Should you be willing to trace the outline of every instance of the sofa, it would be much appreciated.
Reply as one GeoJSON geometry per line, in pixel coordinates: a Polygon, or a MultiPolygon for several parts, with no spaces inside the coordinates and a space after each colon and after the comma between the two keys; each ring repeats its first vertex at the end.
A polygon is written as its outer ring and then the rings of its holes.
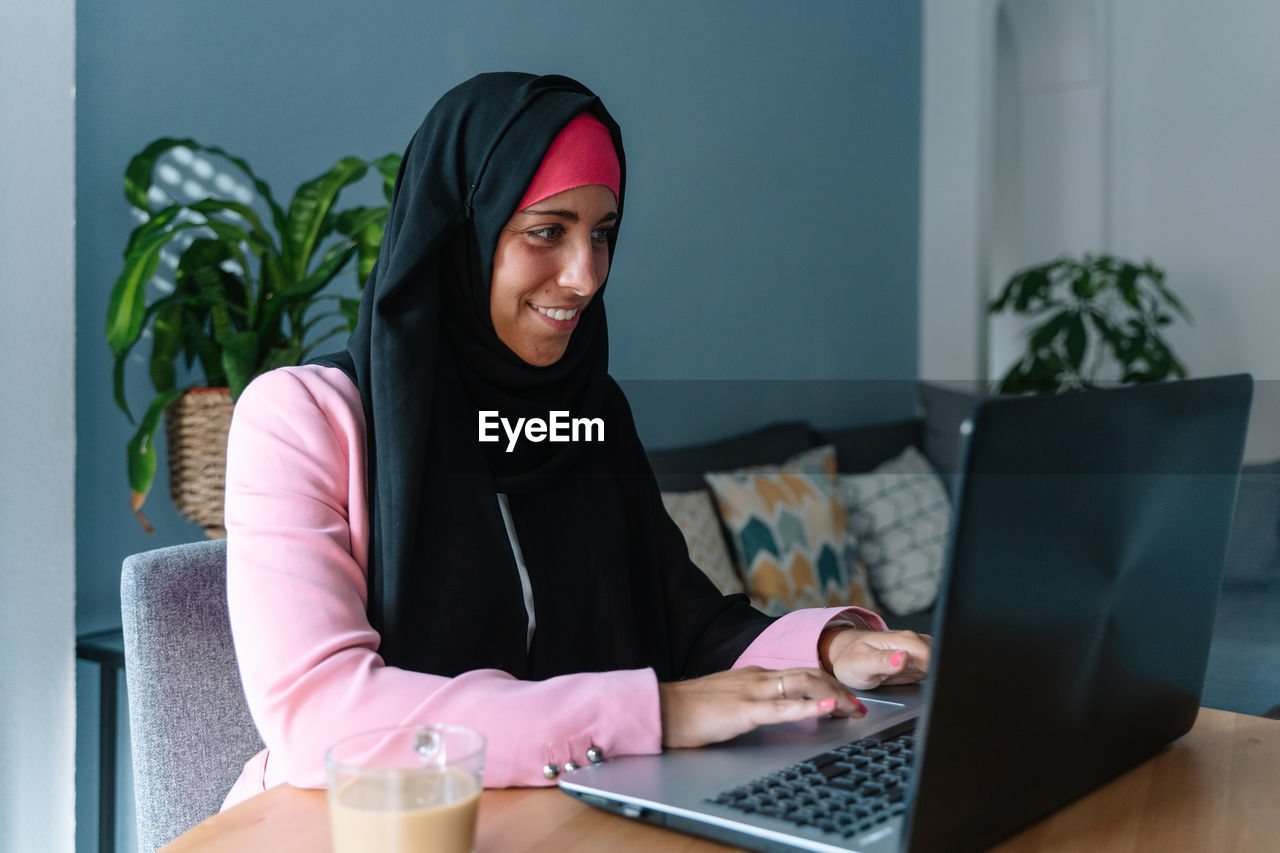
{"type": "MultiPolygon", "coordinates": [[[[1243,713],[1277,715],[1280,711],[1280,461],[1244,467],[1211,647],[1203,699],[1204,705],[1243,713]]],[[[864,474],[895,459],[910,446],[924,456],[950,495],[957,471],[960,427],[978,397],[943,386],[920,383],[916,418],[833,430],[818,430],[802,420],[776,423],[728,438],[702,444],[649,450],[649,457],[665,499],[708,490],[707,472],[736,471],[762,465],[775,466],[824,444],[835,447],[835,462],[840,474],[864,474]]],[[[930,608],[902,615],[885,614],[892,627],[930,632],[934,611],[930,608]]],[[[740,573],[743,555],[728,548],[740,573]]],[[[733,537],[722,525],[719,532],[730,544],[733,537]]]]}

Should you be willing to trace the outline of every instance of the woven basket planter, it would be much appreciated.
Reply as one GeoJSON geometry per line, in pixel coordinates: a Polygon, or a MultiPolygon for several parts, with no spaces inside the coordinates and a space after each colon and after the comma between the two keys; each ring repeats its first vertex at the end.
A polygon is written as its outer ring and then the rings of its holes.
{"type": "Polygon", "coordinates": [[[228,388],[197,388],[189,391],[167,408],[165,418],[171,498],[180,514],[205,528],[206,535],[212,539],[225,537],[223,506],[224,497],[227,438],[232,416],[233,404],[228,388]]]}

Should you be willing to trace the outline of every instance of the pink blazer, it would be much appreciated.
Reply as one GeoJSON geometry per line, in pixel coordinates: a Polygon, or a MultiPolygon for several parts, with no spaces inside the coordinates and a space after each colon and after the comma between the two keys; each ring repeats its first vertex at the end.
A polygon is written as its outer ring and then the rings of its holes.
{"type": "MultiPolygon", "coordinates": [[[[228,601],[234,641],[249,709],[267,747],[249,762],[224,803],[224,809],[280,782],[312,788],[325,786],[324,752],[332,742],[365,729],[423,722],[454,722],[477,728],[488,737],[485,785],[495,787],[551,784],[542,772],[545,764],[586,763],[586,750],[594,745],[606,755],[657,753],[662,744],[657,683],[652,669],[566,675],[542,681],[520,681],[499,670],[476,670],[451,679],[387,666],[378,654],[379,638],[366,618],[369,523],[365,487],[365,423],[358,391],[342,371],[317,365],[275,370],[256,379],[238,401],[229,438],[226,495],[228,601]]],[[[777,620],[748,647],[734,666],[818,667],[817,638],[832,618],[856,615],[879,631],[886,627],[878,615],[858,608],[798,610],[777,620]]]]}

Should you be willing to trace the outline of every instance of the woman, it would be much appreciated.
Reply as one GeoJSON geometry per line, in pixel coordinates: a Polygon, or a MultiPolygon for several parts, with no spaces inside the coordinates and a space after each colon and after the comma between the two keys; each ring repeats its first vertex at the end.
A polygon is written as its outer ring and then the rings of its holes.
{"type": "Polygon", "coordinates": [[[720,741],[765,723],[831,714],[861,716],[866,710],[846,690],[919,680],[928,666],[928,638],[885,631],[879,616],[856,608],[802,611],[771,621],[738,596],[723,597],[689,561],[683,540],[664,510],[623,394],[607,374],[607,331],[602,294],[623,212],[625,165],[619,128],[594,94],[569,78],[490,73],[453,89],[434,107],[406,150],[377,266],[366,287],[358,326],[343,354],[260,376],[239,400],[229,444],[226,511],[231,622],[248,703],[268,749],[251,761],[228,798],[228,805],[277,782],[322,787],[325,747],[353,731],[414,722],[463,721],[488,735],[486,785],[546,785],[565,767],[614,755],[720,741]],[[604,441],[479,441],[481,412],[514,422],[558,411],[603,422],[604,441]]]}

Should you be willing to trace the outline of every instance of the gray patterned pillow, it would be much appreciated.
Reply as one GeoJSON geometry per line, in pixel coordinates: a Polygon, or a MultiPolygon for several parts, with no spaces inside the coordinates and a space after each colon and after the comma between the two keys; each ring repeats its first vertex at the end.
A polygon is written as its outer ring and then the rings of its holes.
{"type": "Polygon", "coordinates": [[[661,492],[661,498],[665,507],[685,538],[692,562],[701,569],[724,595],[744,592],[744,585],[733,564],[720,527],[719,519],[710,494],[705,489],[689,492],[661,492]]]}
{"type": "Polygon", "coordinates": [[[950,522],[951,507],[942,482],[925,457],[913,447],[867,474],[838,475],[837,492],[846,509],[846,533],[856,542],[859,558],[866,565],[875,599],[894,615],[904,616],[930,608],[935,600],[942,575],[944,550],[950,522]]]}

